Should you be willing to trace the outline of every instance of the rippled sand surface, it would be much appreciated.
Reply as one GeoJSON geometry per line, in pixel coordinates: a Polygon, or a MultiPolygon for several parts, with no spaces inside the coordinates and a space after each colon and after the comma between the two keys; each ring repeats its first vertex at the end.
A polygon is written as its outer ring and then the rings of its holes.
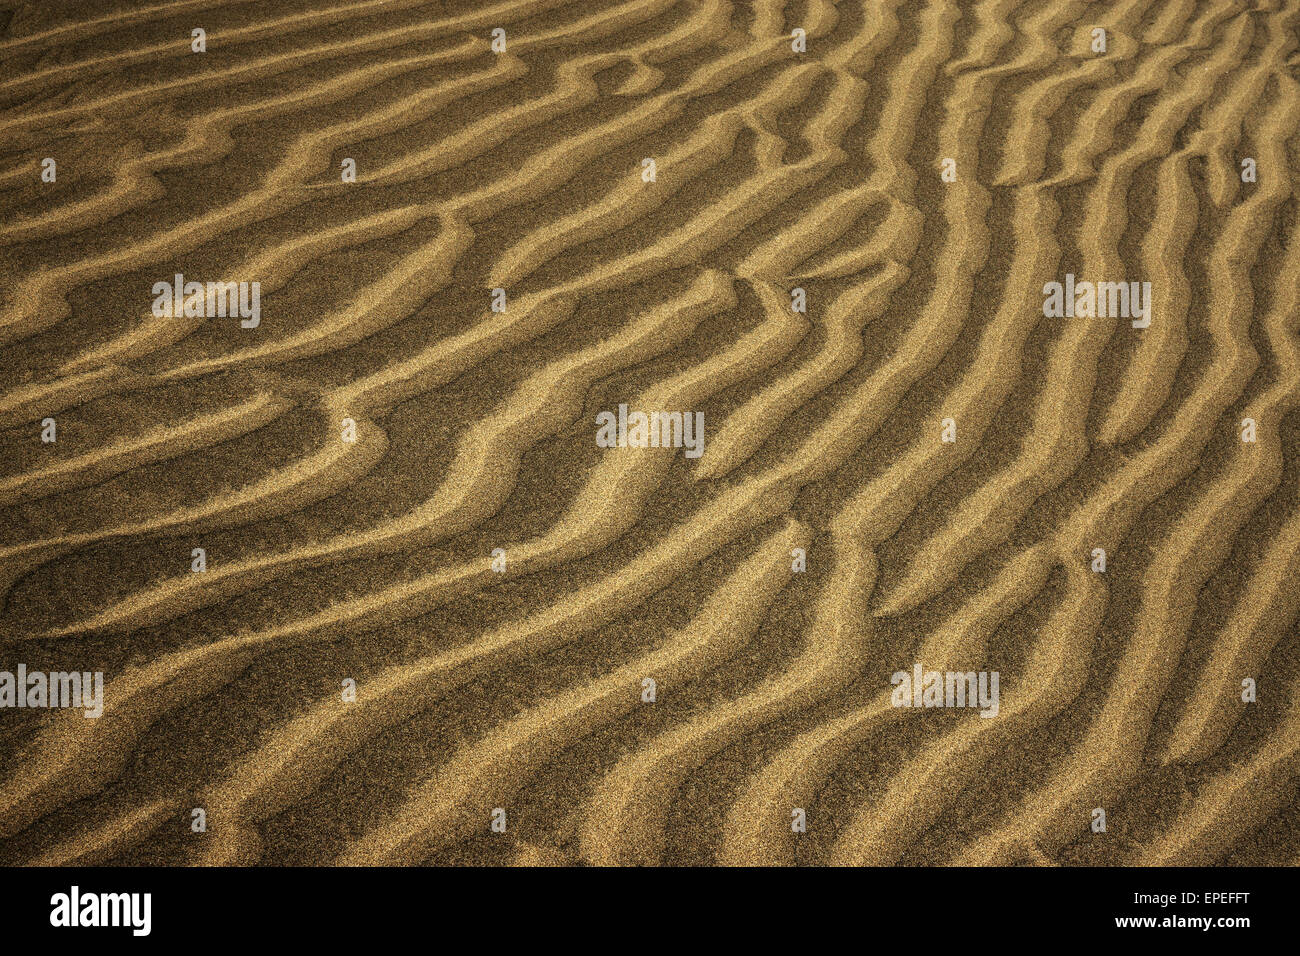
{"type": "Polygon", "coordinates": [[[1297,216],[1300,0],[916,0],[465,0],[10,2],[0,18],[0,671],[103,673],[103,710],[0,709],[0,863],[219,864],[1293,864],[1300,860],[1300,428],[1300,220],[1297,216]],[[700,415],[702,450],[598,445],[598,416],[620,408],[700,415]],[[1150,282],[1150,318],[1044,315],[1045,284],[1150,282]],[[920,670],[999,677],[996,707],[899,707],[896,683],[920,670]],[[258,283],[257,315],[206,315],[154,287],[182,281],[258,283]]]}

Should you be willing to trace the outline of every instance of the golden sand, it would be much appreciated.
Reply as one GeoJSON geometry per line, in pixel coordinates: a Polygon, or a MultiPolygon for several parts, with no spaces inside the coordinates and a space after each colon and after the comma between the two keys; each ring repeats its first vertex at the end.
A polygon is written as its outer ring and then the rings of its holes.
{"type": "Polygon", "coordinates": [[[103,672],[103,711],[0,708],[0,864],[1293,864],[1300,856],[1300,437],[1299,0],[983,0],[447,0],[166,0],[11,4],[0,24],[0,671],[103,672]],[[1151,283],[1150,317],[1045,317],[1043,287],[1066,276],[1151,283]],[[597,443],[598,416],[621,408],[703,415],[703,452],[597,443]],[[998,711],[899,706],[891,677],[923,670],[1000,675],[998,711]],[[153,293],[175,278],[259,283],[258,321],[185,309],[190,293],[153,293]]]}

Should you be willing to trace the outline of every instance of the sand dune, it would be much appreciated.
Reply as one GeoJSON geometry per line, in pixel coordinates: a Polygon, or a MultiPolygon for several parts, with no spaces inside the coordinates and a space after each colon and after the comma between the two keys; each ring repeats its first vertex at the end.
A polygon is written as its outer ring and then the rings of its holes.
{"type": "Polygon", "coordinates": [[[169,0],[103,12],[21,3],[0,20],[0,679],[0,860],[6,864],[889,865],[1294,864],[1300,857],[1300,497],[1299,0],[883,0],[285,0],[169,0]],[[4,696],[20,665],[29,673],[103,673],[102,715],[4,696]],[[1045,297],[1064,278],[1097,285],[1094,310],[1050,316],[1045,297]],[[663,425],[664,448],[627,441],[642,411],[663,425]],[[1129,314],[1130,284],[1150,283],[1149,315],[1129,314]],[[955,674],[997,697],[944,696],[955,674]],[[935,672],[938,698],[898,685],[935,672]]]}

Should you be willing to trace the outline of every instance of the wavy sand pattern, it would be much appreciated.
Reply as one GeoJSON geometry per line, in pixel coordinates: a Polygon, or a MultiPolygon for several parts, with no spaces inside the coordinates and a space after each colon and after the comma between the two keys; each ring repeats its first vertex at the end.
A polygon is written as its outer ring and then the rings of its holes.
{"type": "Polygon", "coordinates": [[[0,864],[1287,864],[1300,855],[1300,0],[443,0],[0,3],[0,672],[103,671],[103,716],[33,707],[0,710],[0,864]],[[596,414],[619,408],[703,413],[704,450],[597,446],[596,414]],[[1150,325],[1122,316],[1045,317],[1044,283],[1150,281],[1150,325]],[[897,707],[892,675],[924,671],[999,674],[999,709],[897,707]],[[154,283],[257,282],[260,322],[203,312],[156,314],[154,283]]]}

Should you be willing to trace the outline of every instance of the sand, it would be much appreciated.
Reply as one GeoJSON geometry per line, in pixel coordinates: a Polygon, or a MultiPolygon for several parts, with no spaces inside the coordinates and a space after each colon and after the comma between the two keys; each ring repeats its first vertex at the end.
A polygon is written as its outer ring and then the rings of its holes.
{"type": "Polygon", "coordinates": [[[831,0],[315,0],[124,3],[0,3],[0,671],[102,673],[102,716],[46,706],[0,708],[0,864],[889,865],[1294,864],[1300,857],[1300,427],[1300,243],[1296,182],[1300,124],[1300,2],[831,0]],[[1046,284],[1094,282],[1150,284],[1149,313],[1045,315],[1046,284]],[[703,426],[699,447],[637,447],[635,412],[678,413],[703,426]],[[998,698],[982,704],[898,688],[926,673],[998,679],[998,698]],[[207,314],[215,282],[245,283],[244,312],[207,314]],[[623,407],[622,441],[601,441],[598,423],[623,407]]]}

